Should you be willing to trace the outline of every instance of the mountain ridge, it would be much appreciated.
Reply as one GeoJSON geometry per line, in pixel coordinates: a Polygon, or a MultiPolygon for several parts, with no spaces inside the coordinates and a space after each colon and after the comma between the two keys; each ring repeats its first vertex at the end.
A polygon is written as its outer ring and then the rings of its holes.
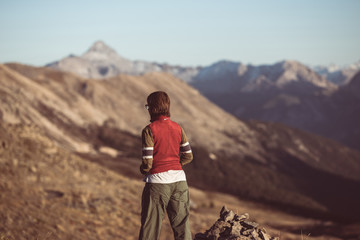
{"type": "MultiPolygon", "coordinates": [[[[273,64],[256,66],[243,64],[239,62],[224,60],[216,62],[209,66],[195,68],[174,66],[141,61],[132,61],[125,59],[118,61],[114,58],[121,58],[117,53],[112,51],[115,57],[107,58],[103,56],[98,59],[87,59],[82,56],[62,59],[57,63],[47,65],[58,70],[73,72],[83,77],[100,79],[109,78],[121,74],[141,75],[152,72],[167,72],[183,80],[197,89],[210,100],[228,112],[244,120],[254,119],[273,122],[279,122],[324,136],[329,137],[355,148],[360,149],[357,138],[349,137],[343,137],[339,131],[335,134],[326,130],[323,126],[334,125],[334,117],[328,117],[327,109],[332,109],[334,104],[338,105],[332,100],[328,100],[330,96],[349,83],[355,74],[356,69],[360,69],[360,63],[349,67],[328,69],[309,67],[295,60],[284,60],[273,64]],[[335,79],[327,79],[329,71],[335,79]],[[346,75],[346,81],[342,78],[346,75]]],[[[353,131],[345,126],[339,126],[346,135],[351,136],[353,131]]],[[[90,49],[97,49],[94,45],[99,44],[103,47],[107,45],[103,42],[96,42],[90,49]]]]}
{"type": "Polygon", "coordinates": [[[311,69],[294,60],[285,60],[271,65],[262,65],[258,66],[246,65],[240,63],[227,61],[221,61],[207,67],[203,68],[190,84],[204,93],[218,92],[254,92],[272,88],[283,89],[286,85],[294,83],[301,84],[301,83],[315,85],[313,86],[331,90],[337,89],[335,85],[329,82],[324,78],[311,71],[311,69]]]}
{"type": "Polygon", "coordinates": [[[339,220],[356,219],[357,213],[352,207],[360,197],[353,191],[359,185],[360,153],[332,141],[283,126],[260,123],[252,123],[241,121],[210,102],[196,90],[183,81],[165,73],[151,73],[141,76],[122,75],[102,81],[84,78],[47,68],[37,68],[16,64],[9,64],[0,66],[0,90],[2,94],[1,106],[4,121],[16,120],[21,123],[31,122],[39,127],[60,146],[96,163],[103,164],[122,173],[136,176],[140,157],[137,150],[140,139],[139,133],[148,122],[149,117],[144,107],[146,95],[156,90],[165,90],[172,99],[172,118],[184,127],[191,142],[196,160],[185,169],[190,183],[197,187],[223,192],[265,203],[272,206],[300,213],[332,218],[339,220]],[[348,186],[337,190],[340,194],[334,199],[333,186],[348,186]],[[112,157],[103,157],[109,149],[114,153],[112,157]],[[329,185],[317,184],[328,181],[329,185]],[[337,205],[338,202],[347,202],[343,205],[337,205]]]}
{"type": "Polygon", "coordinates": [[[355,73],[359,71],[360,71],[360,61],[355,62],[355,63],[343,66],[340,66],[333,64],[326,66],[319,65],[310,67],[316,72],[325,77],[330,81],[338,85],[344,85],[348,84],[352,77],[354,77],[355,73]]]}
{"type": "Polygon", "coordinates": [[[121,74],[140,75],[152,72],[167,72],[186,80],[189,80],[193,74],[197,72],[197,68],[191,67],[173,66],[166,64],[162,64],[138,60],[134,61],[129,60],[121,56],[112,48],[108,46],[102,41],[96,41],[85,53],[80,56],[76,56],[66,57],[60,60],[45,65],[58,70],[77,73],[80,76],[87,78],[101,79],[113,77],[121,74]]]}
{"type": "MultiPolygon", "coordinates": [[[[201,71],[202,69],[220,62],[231,62],[249,67],[272,66],[282,62],[291,61],[295,60],[283,60],[273,64],[259,65],[243,64],[240,62],[225,60],[218,61],[208,66],[183,66],[167,64],[160,64],[160,63],[138,60],[132,61],[121,56],[112,48],[106,45],[103,41],[98,40],[89,48],[87,52],[78,57],[72,54],[70,58],[78,58],[76,62],[72,60],[72,64],[77,64],[77,67],[72,67],[68,64],[69,58],[64,58],[58,61],[53,62],[45,65],[59,70],[75,72],[81,76],[88,78],[93,78],[100,79],[115,76],[122,73],[128,74],[139,75],[149,72],[157,71],[168,72],[187,82],[192,82],[197,75],[204,75],[201,71]],[[104,53],[111,53],[113,58],[115,55],[122,60],[122,63],[117,61],[107,62],[106,61],[102,62],[102,66],[98,66],[96,67],[111,68],[114,70],[109,72],[110,73],[93,68],[97,66],[88,66],[92,64],[84,60],[90,60],[97,61],[101,59],[105,60],[104,57],[100,57],[100,55],[107,55],[104,53]],[[83,69],[85,64],[88,71],[81,71],[77,72],[76,69],[80,67],[78,61],[83,69]],[[101,53],[94,56],[90,58],[93,52],[101,53]]],[[[351,65],[341,67],[333,65],[331,66],[309,66],[301,64],[311,69],[331,82],[336,85],[341,85],[346,84],[356,71],[360,70],[360,65],[358,62],[351,65]]]]}

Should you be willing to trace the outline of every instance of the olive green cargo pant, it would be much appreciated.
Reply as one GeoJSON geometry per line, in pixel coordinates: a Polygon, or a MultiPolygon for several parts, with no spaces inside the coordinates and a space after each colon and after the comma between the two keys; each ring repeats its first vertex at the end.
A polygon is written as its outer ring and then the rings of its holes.
{"type": "Polygon", "coordinates": [[[189,193],[188,186],[186,181],[177,182],[168,184],[150,183],[146,183],[143,191],[142,198],[141,227],[139,236],[139,240],[158,240],[160,236],[162,222],[166,211],[173,231],[175,240],[191,240],[192,238],[189,223],[189,193]]]}

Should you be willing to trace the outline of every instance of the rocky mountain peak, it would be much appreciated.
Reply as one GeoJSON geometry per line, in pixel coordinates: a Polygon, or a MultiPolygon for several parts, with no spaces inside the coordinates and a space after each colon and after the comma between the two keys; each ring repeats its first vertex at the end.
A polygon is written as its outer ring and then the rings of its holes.
{"type": "Polygon", "coordinates": [[[285,60],[280,62],[274,65],[277,66],[283,71],[298,72],[307,72],[311,69],[305,65],[297,61],[293,60],[285,60]]]}
{"type": "Polygon", "coordinates": [[[279,75],[275,74],[276,78],[275,79],[278,86],[283,86],[293,82],[299,82],[299,81],[303,82],[310,83],[315,86],[322,88],[327,88],[334,89],[335,85],[328,81],[323,77],[315,73],[312,69],[305,65],[297,61],[293,60],[286,60],[275,64],[273,71],[278,73],[279,75]]]}
{"type": "Polygon", "coordinates": [[[123,59],[114,49],[110,47],[102,41],[96,41],[88,50],[87,52],[82,55],[83,58],[92,61],[112,61],[116,60],[123,59]]]}
{"type": "Polygon", "coordinates": [[[106,52],[116,52],[102,41],[100,40],[98,41],[97,41],[89,48],[88,52],[101,52],[105,53],[106,52]]]}
{"type": "Polygon", "coordinates": [[[235,62],[226,60],[221,60],[207,67],[202,68],[200,72],[192,79],[195,81],[202,81],[207,82],[222,79],[226,79],[233,75],[237,76],[239,67],[243,65],[239,62],[235,62]]]}

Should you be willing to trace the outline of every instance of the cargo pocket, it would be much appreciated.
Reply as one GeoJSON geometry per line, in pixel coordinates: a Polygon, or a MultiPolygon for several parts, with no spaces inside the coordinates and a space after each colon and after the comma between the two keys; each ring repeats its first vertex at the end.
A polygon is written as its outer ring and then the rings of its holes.
{"type": "Polygon", "coordinates": [[[188,201],[188,189],[181,191],[179,191],[175,192],[171,198],[173,200],[185,203],[188,201]]]}
{"type": "Polygon", "coordinates": [[[175,239],[191,239],[191,234],[188,220],[189,216],[189,192],[188,187],[186,182],[177,182],[176,185],[175,190],[172,195],[169,202],[167,209],[168,216],[174,233],[175,239]]]}

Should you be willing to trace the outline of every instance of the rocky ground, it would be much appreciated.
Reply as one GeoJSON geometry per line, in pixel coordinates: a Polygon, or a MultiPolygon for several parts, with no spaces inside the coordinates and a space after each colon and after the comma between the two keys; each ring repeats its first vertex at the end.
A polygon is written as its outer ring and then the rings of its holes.
{"type": "MultiPolygon", "coordinates": [[[[50,139],[44,136],[44,132],[33,125],[11,125],[0,122],[0,239],[14,240],[31,239],[43,240],[58,239],[124,239],[128,240],[137,239],[140,222],[140,201],[143,184],[139,176],[138,180],[125,177],[115,172],[61,148],[50,139]]],[[[218,210],[225,204],[237,213],[249,212],[252,217],[250,221],[257,222],[267,229],[269,235],[283,239],[300,239],[302,232],[309,239],[340,239],[334,234],[335,228],[338,233],[345,230],[349,235],[351,229],[338,228],[331,222],[326,222],[298,217],[269,209],[262,205],[240,200],[232,196],[215,192],[208,192],[190,188],[192,202],[191,219],[191,227],[194,234],[204,232],[218,219],[218,210]],[[317,235],[316,231],[310,233],[309,229],[314,230],[316,226],[331,229],[327,232],[322,231],[321,236],[317,235]]],[[[172,239],[170,226],[165,218],[161,239],[172,239]]]]}

